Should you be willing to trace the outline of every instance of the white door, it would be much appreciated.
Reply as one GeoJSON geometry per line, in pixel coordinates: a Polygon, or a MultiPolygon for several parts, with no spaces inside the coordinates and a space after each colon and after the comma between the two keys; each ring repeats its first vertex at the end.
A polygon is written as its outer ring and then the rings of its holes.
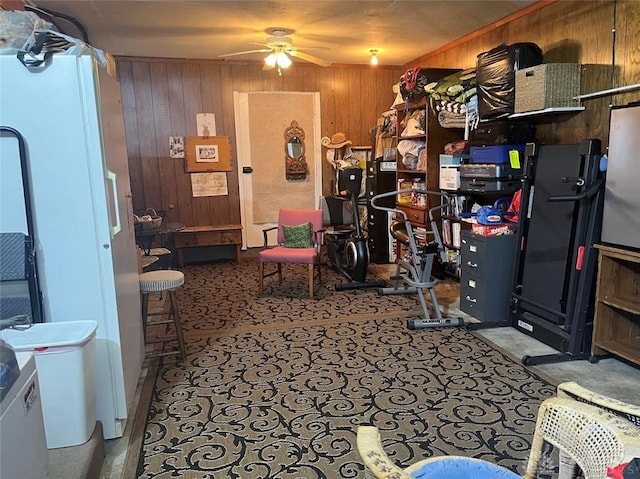
{"type": "Polygon", "coordinates": [[[277,224],[277,216],[279,208],[317,208],[322,190],[322,176],[320,133],[320,98],[318,92],[234,92],[235,122],[236,132],[241,219],[243,230],[243,248],[259,247],[263,245],[262,229],[277,224]],[[286,181],[284,132],[290,125],[295,120],[305,132],[305,155],[309,174],[304,180],[286,181]]]}

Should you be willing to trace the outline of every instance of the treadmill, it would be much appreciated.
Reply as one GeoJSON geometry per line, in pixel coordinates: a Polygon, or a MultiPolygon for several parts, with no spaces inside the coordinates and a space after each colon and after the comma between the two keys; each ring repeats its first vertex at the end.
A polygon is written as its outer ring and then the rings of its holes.
{"type": "Polygon", "coordinates": [[[591,139],[575,144],[547,145],[527,144],[520,213],[521,223],[518,233],[519,252],[511,298],[510,319],[512,327],[556,349],[557,353],[534,356],[526,355],[522,358],[523,365],[531,365],[583,359],[590,355],[594,302],[593,301],[598,253],[594,246],[600,239],[605,182],[604,173],[600,171],[601,145],[599,140],[591,139]]]}

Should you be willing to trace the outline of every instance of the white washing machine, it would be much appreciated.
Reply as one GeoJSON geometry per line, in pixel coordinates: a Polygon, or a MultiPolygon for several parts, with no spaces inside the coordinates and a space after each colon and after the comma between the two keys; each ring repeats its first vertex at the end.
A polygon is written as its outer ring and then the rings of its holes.
{"type": "Polygon", "coordinates": [[[25,352],[17,352],[16,357],[20,370],[20,375],[3,399],[0,406],[0,478],[13,479],[41,479],[46,478],[49,464],[42,410],[40,391],[36,369],[35,359],[31,353],[25,352]]]}

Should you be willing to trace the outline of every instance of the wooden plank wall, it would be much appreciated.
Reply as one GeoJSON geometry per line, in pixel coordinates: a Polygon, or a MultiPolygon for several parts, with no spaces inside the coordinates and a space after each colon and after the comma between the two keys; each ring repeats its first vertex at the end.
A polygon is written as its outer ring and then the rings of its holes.
{"type": "MultiPolygon", "coordinates": [[[[475,66],[477,55],[503,43],[534,42],[542,48],[545,63],[579,63],[583,65],[581,88],[582,94],[628,85],[640,83],[640,2],[633,0],[604,1],[598,0],[563,1],[550,3],[508,23],[489,26],[482,31],[460,40],[451,48],[445,48],[414,60],[409,66],[426,66],[471,68],[475,66]],[[615,67],[612,62],[615,42],[615,67]],[[612,32],[615,27],[615,40],[612,32]]],[[[620,105],[640,100],[640,91],[582,101],[585,111],[565,121],[539,124],[537,128],[538,139],[547,143],[574,143],[586,138],[599,138],[605,147],[608,143],[609,105],[620,105]]]]}
{"type": "MultiPolygon", "coordinates": [[[[286,91],[321,92],[321,134],[326,137],[342,130],[355,145],[371,145],[370,130],[382,112],[388,110],[394,99],[392,85],[397,82],[403,70],[398,67],[351,66],[323,68],[308,64],[296,64],[279,77],[275,71],[264,71],[258,63],[134,58],[120,57],[116,61],[122,91],[134,210],[150,207],[166,211],[168,221],[179,221],[190,226],[240,223],[240,207],[235,152],[233,158],[234,171],[228,173],[229,196],[192,198],[189,174],[185,173],[183,160],[169,159],[169,136],[196,136],[196,114],[206,112],[215,113],[217,135],[230,137],[235,150],[233,91],[286,91]]],[[[328,180],[335,175],[331,165],[323,161],[323,177],[328,180]]],[[[324,192],[329,193],[329,183],[325,180],[324,192]]],[[[274,135],[282,137],[283,131],[274,131],[274,135]]]]}
{"type": "MultiPolygon", "coordinates": [[[[344,131],[357,146],[370,144],[369,131],[380,114],[388,109],[394,98],[391,87],[406,68],[371,68],[367,66],[346,66],[322,68],[307,64],[296,64],[281,77],[255,64],[212,61],[118,58],[118,69],[123,95],[134,208],[153,207],[166,210],[168,219],[191,225],[240,223],[237,172],[228,173],[229,197],[192,198],[189,177],[184,171],[182,161],[168,159],[168,136],[196,135],[195,114],[202,112],[215,112],[218,135],[230,136],[235,146],[233,91],[319,91],[321,98],[321,133],[329,136],[338,131],[344,131]]],[[[598,0],[563,1],[557,2],[545,1],[525,15],[508,22],[499,22],[458,41],[452,46],[418,58],[406,66],[467,68],[475,66],[476,55],[502,43],[535,42],[543,49],[545,62],[575,62],[583,64],[582,94],[640,82],[640,2],[633,0],[604,1],[598,0]]],[[[584,101],[585,111],[567,120],[538,125],[538,138],[547,143],[573,143],[585,138],[600,138],[606,147],[608,139],[609,105],[617,105],[640,100],[640,90],[630,93],[584,101]]],[[[323,160],[324,192],[328,193],[328,178],[333,177],[333,169],[323,160]]]]}

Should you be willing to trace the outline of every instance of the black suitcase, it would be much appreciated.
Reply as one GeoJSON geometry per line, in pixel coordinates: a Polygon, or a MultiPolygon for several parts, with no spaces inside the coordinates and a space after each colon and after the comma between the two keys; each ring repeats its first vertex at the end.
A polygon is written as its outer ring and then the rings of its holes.
{"type": "Polygon", "coordinates": [[[482,193],[487,194],[491,193],[510,194],[514,193],[522,187],[520,179],[498,178],[488,179],[484,178],[468,177],[461,177],[459,193],[469,192],[470,193],[482,193]]]}
{"type": "Polygon", "coordinates": [[[498,121],[480,122],[477,128],[470,133],[469,146],[485,146],[511,144],[525,144],[531,142],[535,142],[536,128],[534,124],[529,122],[512,121],[496,120],[498,121]]]}
{"type": "Polygon", "coordinates": [[[541,64],[543,60],[542,49],[534,43],[527,42],[510,45],[503,44],[493,49],[478,55],[476,63],[476,77],[478,93],[478,111],[480,119],[491,119],[502,118],[514,113],[515,95],[515,71],[541,64]]]}
{"type": "Polygon", "coordinates": [[[465,164],[460,166],[460,177],[467,179],[475,178],[480,179],[512,179],[522,177],[523,172],[522,168],[518,169],[514,169],[511,165],[503,163],[485,164],[474,163],[470,164],[465,164]]]}

